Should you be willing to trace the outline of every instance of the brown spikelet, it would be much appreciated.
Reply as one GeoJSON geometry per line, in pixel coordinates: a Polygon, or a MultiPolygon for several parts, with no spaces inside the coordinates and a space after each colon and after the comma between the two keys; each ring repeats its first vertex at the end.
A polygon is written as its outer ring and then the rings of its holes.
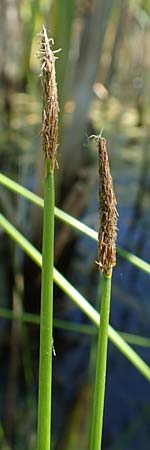
{"type": "Polygon", "coordinates": [[[99,136],[97,139],[98,144],[99,160],[99,211],[100,217],[99,221],[98,244],[98,262],[99,268],[103,271],[106,276],[110,276],[112,268],[116,265],[116,254],[117,222],[118,212],[117,214],[116,203],[117,205],[115,194],[113,189],[113,185],[112,178],[110,172],[109,162],[108,157],[106,146],[106,140],[99,136]]]}
{"type": "Polygon", "coordinates": [[[55,62],[56,58],[53,51],[51,49],[50,44],[45,27],[43,26],[41,37],[40,56],[42,60],[41,75],[40,73],[41,78],[43,95],[42,125],[41,133],[43,137],[43,148],[45,159],[49,158],[51,165],[51,169],[54,170],[55,166],[57,149],[58,143],[58,113],[59,109],[58,105],[57,88],[55,70],[55,62]]]}

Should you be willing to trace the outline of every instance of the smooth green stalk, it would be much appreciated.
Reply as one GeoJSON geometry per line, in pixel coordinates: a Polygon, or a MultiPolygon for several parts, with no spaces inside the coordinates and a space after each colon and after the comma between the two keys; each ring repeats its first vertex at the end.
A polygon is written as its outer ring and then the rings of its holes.
{"type": "Polygon", "coordinates": [[[102,277],[102,289],[101,310],[99,332],[98,339],[97,362],[94,398],[93,411],[91,428],[90,445],[90,450],[100,450],[101,448],[103,419],[104,403],[106,377],[107,350],[108,340],[108,332],[109,318],[110,308],[111,286],[111,277],[112,276],[108,277],[103,274],[102,277]]]}
{"type": "Polygon", "coordinates": [[[50,162],[47,160],[47,171],[44,183],[44,210],[43,233],[42,262],[42,276],[41,299],[40,333],[40,354],[39,377],[38,415],[38,425],[37,448],[39,450],[50,450],[51,417],[51,395],[52,373],[52,349],[53,343],[52,339],[53,319],[53,260],[54,238],[54,176],[50,169],[50,162]]]}
{"type": "MultiPolygon", "coordinates": [[[[53,273],[54,281],[59,288],[73,301],[75,305],[79,307],[92,322],[98,327],[100,322],[100,316],[94,308],[71,284],[67,279],[54,268],[53,273]]],[[[136,352],[129,346],[115,329],[109,325],[108,333],[111,341],[118,349],[137,369],[149,382],[150,380],[150,369],[148,366],[136,352]]],[[[7,220],[1,213],[0,215],[0,225],[11,238],[15,240],[18,244],[35,263],[42,269],[42,256],[40,252],[7,220]]]]}
{"type": "MultiPolygon", "coordinates": [[[[55,207],[54,211],[55,213],[55,217],[64,223],[67,224],[74,229],[86,235],[90,238],[96,241],[98,240],[98,236],[97,232],[75,218],[56,207],[55,207]]],[[[44,203],[43,199],[38,196],[27,189],[1,173],[0,174],[0,184],[1,184],[12,191],[22,196],[38,206],[43,208],[44,203]]],[[[133,254],[117,246],[117,252],[119,256],[120,256],[141,270],[150,275],[150,264],[133,254]]]]}

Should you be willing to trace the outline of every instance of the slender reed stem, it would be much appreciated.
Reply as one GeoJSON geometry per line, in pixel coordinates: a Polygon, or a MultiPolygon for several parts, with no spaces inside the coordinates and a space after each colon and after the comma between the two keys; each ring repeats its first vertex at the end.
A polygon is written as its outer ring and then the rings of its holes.
{"type": "Polygon", "coordinates": [[[97,362],[96,373],[94,397],[90,444],[90,450],[101,450],[103,421],[106,377],[107,352],[108,340],[109,315],[110,311],[111,287],[112,269],[116,264],[116,248],[117,226],[117,219],[118,215],[116,205],[117,204],[113,187],[112,177],[111,177],[108,157],[106,145],[106,140],[99,135],[96,139],[98,145],[99,167],[99,221],[98,244],[98,259],[97,263],[99,268],[102,272],[102,292],[101,307],[100,324],[98,338],[97,362]]]}
{"type": "Polygon", "coordinates": [[[47,32],[43,25],[39,54],[42,61],[41,74],[41,78],[43,98],[42,121],[43,150],[45,159],[46,175],[44,185],[44,210],[43,233],[42,264],[42,278],[41,301],[40,336],[40,353],[39,376],[38,418],[37,450],[50,450],[51,446],[51,396],[52,374],[52,354],[53,340],[52,336],[53,322],[53,262],[54,240],[54,172],[56,160],[58,129],[58,110],[57,87],[55,73],[55,56],[51,49],[50,43],[52,40],[48,39],[47,32]]]}
{"type": "Polygon", "coordinates": [[[40,335],[40,354],[39,377],[39,386],[38,409],[38,437],[37,450],[50,450],[51,418],[51,391],[52,369],[52,347],[53,343],[52,339],[53,317],[53,259],[54,237],[54,177],[53,173],[50,169],[50,163],[48,159],[46,171],[47,169],[44,185],[44,211],[43,234],[42,263],[42,278],[41,301],[40,335]]]}
{"type": "Polygon", "coordinates": [[[100,324],[98,338],[97,362],[96,373],[95,388],[94,397],[93,412],[91,429],[90,446],[90,450],[101,450],[102,432],[103,421],[104,399],[105,394],[106,372],[107,352],[108,334],[109,316],[110,308],[111,286],[111,276],[107,277],[104,273],[102,276],[102,290],[101,309],[100,324]]]}

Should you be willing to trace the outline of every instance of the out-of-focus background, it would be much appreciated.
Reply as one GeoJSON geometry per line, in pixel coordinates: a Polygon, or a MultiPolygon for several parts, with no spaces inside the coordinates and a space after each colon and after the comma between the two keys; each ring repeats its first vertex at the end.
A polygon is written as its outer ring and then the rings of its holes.
{"type": "MultiPolygon", "coordinates": [[[[54,38],[54,50],[61,48],[56,65],[60,111],[59,116],[59,128],[58,169],[56,169],[56,204],[96,230],[98,226],[98,204],[97,152],[95,144],[87,138],[104,128],[103,134],[106,138],[119,212],[118,235],[118,245],[148,261],[150,248],[149,231],[150,222],[149,209],[149,194],[150,182],[149,163],[150,109],[149,105],[150,83],[150,4],[148,0],[0,0],[0,168],[2,172],[41,196],[43,192],[44,166],[40,133],[41,125],[41,107],[40,62],[36,55],[40,32],[44,23],[49,31],[49,36],[54,38]]],[[[39,335],[39,327],[6,320],[0,319],[0,450],[33,450],[36,446],[37,397],[39,335]]],[[[56,355],[53,359],[53,448],[59,450],[87,450],[95,368],[96,339],[85,334],[54,327],[54,340],[56,355]]],[[[148,383],[110,343],[109,350],[103,445],[103,450],[148,450],[150,439],[150,412],[148,383]]],[[[111,324],[118,330],[145,336],[149,335],[150,311],[149,302],[150,282],[148,276],[118,257],[113,277],[111,324]]],[[[0,235],[0,307],[35,313],[40,313],[40,271],[1,230],[0,235]]],[[[89,301],[96,305],[98,278],[95,262],[97,255],[97,243],[70,231],[68,227],[56,222],[55,247],[55,263],[58,268],[89,301]]],[[[42,211],[30,204],[24,199],[1,187],[0,206],[3,213],[41,251],[42,211]]],[[[55,287],[54,318],[80,324],[88,324],[87,318],[55,287]]],[[[149,348],[134,346],[140,355],[148,361],[149,348]]]]}

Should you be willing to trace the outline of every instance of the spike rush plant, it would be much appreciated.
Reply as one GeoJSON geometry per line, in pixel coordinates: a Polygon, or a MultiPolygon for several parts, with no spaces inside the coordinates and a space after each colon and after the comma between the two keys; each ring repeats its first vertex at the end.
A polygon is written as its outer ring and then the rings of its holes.
{"type": "MultiPolygon", "coordinates": [[[[57,219],[68,225],[79,233],[83,233],[90,238],[97,241],[97,235],[96,231],[54,206],[54,171],[57,163],[58,129],[58,112],[59,112],[55,71],[56,52],[51,50],[52,39],[49,40],[44,26],[41,36],[39,55],[42,61],[41,70],[41,80],[43,96],[42,123],[43,150],[45,165],[44,195],[43,235],[42,254],[0,213],[0,226],[8,235],[42,270],[41,299],[41,310],[40,317],[26,313],[14,315],[11,310],[0,309],[0,317],[24,321],[28,323],[40,323],[40,351],[39,374],[38,415],[37,450],[51,450],[51,406],[52,360],[53,340],[52,336],[53,326],[53,277],[56,284],[98,329],[98,343],[96,375],[90,438],[89,446],[90,450],[101,450],[104,405],[106,374],[108,335],[114,345],[146,379],[150,382],[150,367],[125,341],[123,337],[130,338],[130,342],[146,346],[145,339],[138,336],[123,334],[122,338],[109,324],[112,270],[116,263],[117,213],[115,196],[110,171],[105,139],[100,135],[94,138],[97,143],[99,159],[99,210],[98,257],[97,265],[102,274],[100,315],[93,307],[62,274],[57,271],[53,266],[54,238],[54,212],[57,219]]],[[[0,173],[0,184],[30,201],[43,209],[43,200],[33,193],[4,175],[0,173]]],[[[117,248],[118,254],[139,269],[150,275],[150,267],[148,263],[123,249],[117,248]]],[[[61,323],[57,321],[57,326],[61,326],[69,329],[72,325],[67,322],[61,323]]],[[[90,333],[96,330],[90,329],[90,333]]],[[[149,347],[149,339],[147,343],[149,347]]]]}
{"type": "Polygon", "coordinates": [[[98,267],[102,272],[102,287],[100,319],[100,324],[98,338],[97,360],[95,385],[93,406],[93,410],[90,439],[90,450],[101,450],[103,418],[105,392],[106,374],[107,354],[108,332],[110,308],[111,290],[112,269],[116,264],[116,253],[117,221],[118,214],[116,207],[116,199],[113,188],[112,176],[111,178],[109,163],[105,139],[99,135],[96,139],[98,148],[99,170],[99,221],[98,244],[98,259],[97,263],[98,267]]]}
{"type": "Polygon", "coordinates": [[[39,55],[42,60],[41,73],[40,75],[41,79],[43,99],[42,120],[42,129],[41,133],[43,138],[43,148],[45,163],[44,196],[43,234],[42,249],[42,274],[41,297],[40,330],[40,351],[39,374],[38,412],[37,450],[50,450],[51,444],[50,440],[51,432],[51,395],[52,373],[52,361],[53,339],[52,335],[53,325],[53,264],[54,242],[54,172],[56,161],[58,129],[58,110],[59,112],[57,93],[57,88],[55,72],[55,62],[56,58],[54,52],[52,51],[45,27],[43,27],[40,44],[39,55]]]}

